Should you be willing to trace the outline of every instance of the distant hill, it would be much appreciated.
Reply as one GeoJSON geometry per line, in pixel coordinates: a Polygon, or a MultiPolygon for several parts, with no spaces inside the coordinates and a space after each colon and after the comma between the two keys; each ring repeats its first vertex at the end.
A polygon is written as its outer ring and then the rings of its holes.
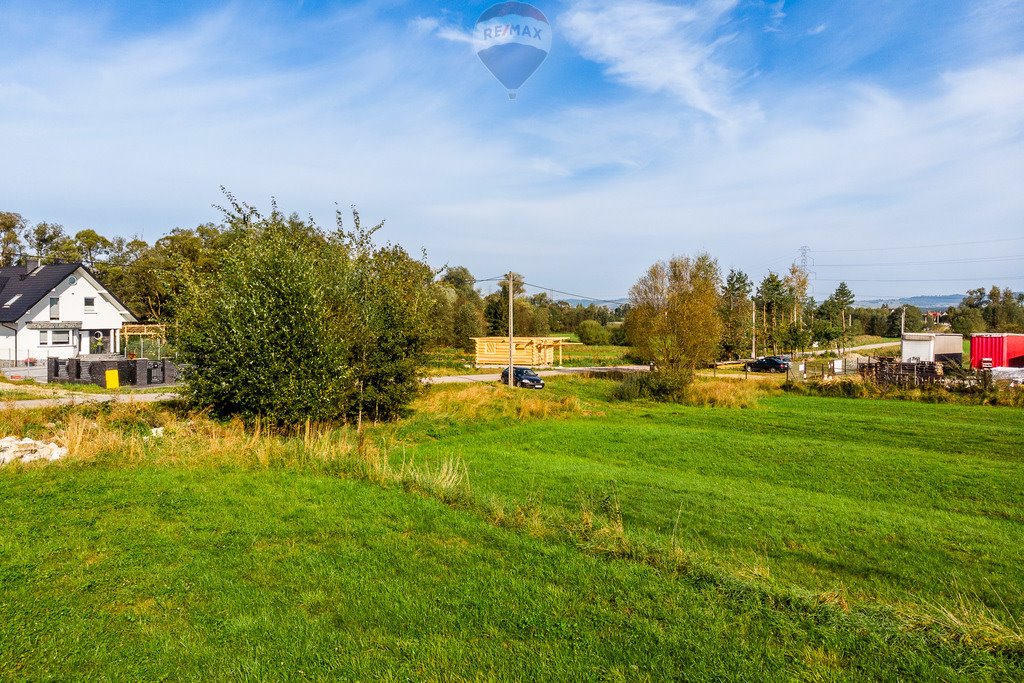
{"type": "Polygon", "coordinates": [[[964,294],[951,294],[947,295],[921,295],[891,299],[855,300],[855,306],[870,308],[880,308],[884,306],[892,308],[904,305],[912,305],[924,310],[944,310],[951,306],[956,306],[964,299],[964,294]]]}
{"type": "Polygon", "coordinates": [[[558,301],[563,301],[574,307],[577,306],[581,306],[585,307],[591,304],[595,304],[613,309],[622,304],[628,303],[628,298],[622,298],[605,301],[596,301],[584,299],[564,298],[565,297],[556,299],[558,301]]]}

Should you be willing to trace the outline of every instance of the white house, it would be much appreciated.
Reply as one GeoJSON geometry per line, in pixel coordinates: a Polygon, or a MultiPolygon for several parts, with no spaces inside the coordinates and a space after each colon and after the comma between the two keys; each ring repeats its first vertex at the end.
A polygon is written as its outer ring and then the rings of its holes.
{"type": "Polygon", "coordinates": [[[94,276],[80,263],[39,265],[37,261],[29,261],[27,266],[0,267],[0,363],[7,365],[32,359],[42,362],[48,357],[68,358],[91,353],[115,353],[120,351],[122,324],[137,322],[135,316],[96,280],[94,276]]]}

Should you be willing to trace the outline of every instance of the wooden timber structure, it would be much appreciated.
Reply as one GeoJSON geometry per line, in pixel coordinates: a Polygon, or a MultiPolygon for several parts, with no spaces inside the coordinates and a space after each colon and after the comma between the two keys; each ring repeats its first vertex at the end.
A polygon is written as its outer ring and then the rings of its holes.
{"type": "MultiPolygon", "coordinates": [[[[558,361],[561,365],[563,347],[579,345],[579,342],[571,342],[562,337],[513,337],[513,364],[519,366],[550,366],[554,364],[554,351],[558,348],[558,361]]],[[[475,343],[475,366],[480,367],[493,366],[498,367],[507,366],[509,361],[509,341],[507,337],[478,337],[473,339],[475,343]]]]}
{"type": "Polygon", "coordinates": [[[166,326],[162,324],[124,324],[121,329],[122,336],[156,337],[154,338],[166,339],[166,326]]]}
{"type": "Polygon", "coordinates": [[[159,359],[161,352],[161,346],[166,344],[166,326],[162,324],[124,324],[121,329],[122,338],[127,342],[128,338],[132,336],[136,336],[140,338],[140,356],[145,358],[145,339],[149,338],[155,341],[156,347],[156,352],[159,359]]]}
{"type": "Polygon", "coordinates": [[[871,358],[866,362],[858,363],[858,371],[862,378],[880,385],[893,385],[908,388],[915,388],[940,383],[943,379],[943,364],[934,362],[901,362],[898,358],[871,358]]]}

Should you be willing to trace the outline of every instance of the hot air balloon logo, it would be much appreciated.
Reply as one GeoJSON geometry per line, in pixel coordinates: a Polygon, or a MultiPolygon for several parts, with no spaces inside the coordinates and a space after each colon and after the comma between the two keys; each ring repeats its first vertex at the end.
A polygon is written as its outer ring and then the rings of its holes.
{"type": "Polygon", "coordinates": [[[509,98],[514,100],[518,90],[546,58],[551,46],[551,33],[550,26],[544,14],[532,5],[519,2],[502,2],[487,9],[480,17],[475,25],[474,44],[478,56],[486,67],[508,90],[509,98]]]}

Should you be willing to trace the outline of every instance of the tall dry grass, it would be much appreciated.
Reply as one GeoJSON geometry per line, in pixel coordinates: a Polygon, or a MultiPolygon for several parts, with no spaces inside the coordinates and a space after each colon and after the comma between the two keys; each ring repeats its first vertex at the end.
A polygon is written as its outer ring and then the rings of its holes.
{"type": "Polygon", "coordinates": [[[221,422],[202,414],[184,413],[150,404],[117,403],[109,405],[27,411],[8,411],[0,417],[0,432],[54,441],[68,448],[67,463],[93,463],[127,467],[171,465],[194,468],[300,468],[328,474],[364,479],[383,485],[397,485],[453,502],[470,494],[468,472],[462,460],[451,456],[433,464],[417,464],[403,457],[396,441],[385,429],[358,431],[349,425],[341,427],[309,423],[289,432],[267,430],[258,423],[247,429],[241,420],[221,422]]]}
{"type": "Polygon", "coordinates": [[[684,401],[687,405],[705,407],[750,408],[755,407],[761,397],[780,391],[772,386],[766,386],[762,383],[746,381],[738,378],[703,378],[699,377],[685,389],[684,401]]]}
{"type": "Polygon", "coordinates": [[[1014,617],[1006,609],[1010,623],[1003,622],[995,611],[985,605],[981,600],[958,592],[954,603],[943,605],[929,603],[915,608],[902,607],[898,612],[910,629],[926,632],[944,641],[983,649],[993,653],[1020,656],[1024,655],[1024,633],[1014,617]]]}
{"type": "Polygon", "coordinates": [[[520,420],[565,417],[587,414],[577,397],[554,398],[538,393],[491,384],[474,384],[469,386],[449,387],[436,387],[425,393],[412,404],[416,412],[443,418],[476,420],[506,418],[520,420]]]}

